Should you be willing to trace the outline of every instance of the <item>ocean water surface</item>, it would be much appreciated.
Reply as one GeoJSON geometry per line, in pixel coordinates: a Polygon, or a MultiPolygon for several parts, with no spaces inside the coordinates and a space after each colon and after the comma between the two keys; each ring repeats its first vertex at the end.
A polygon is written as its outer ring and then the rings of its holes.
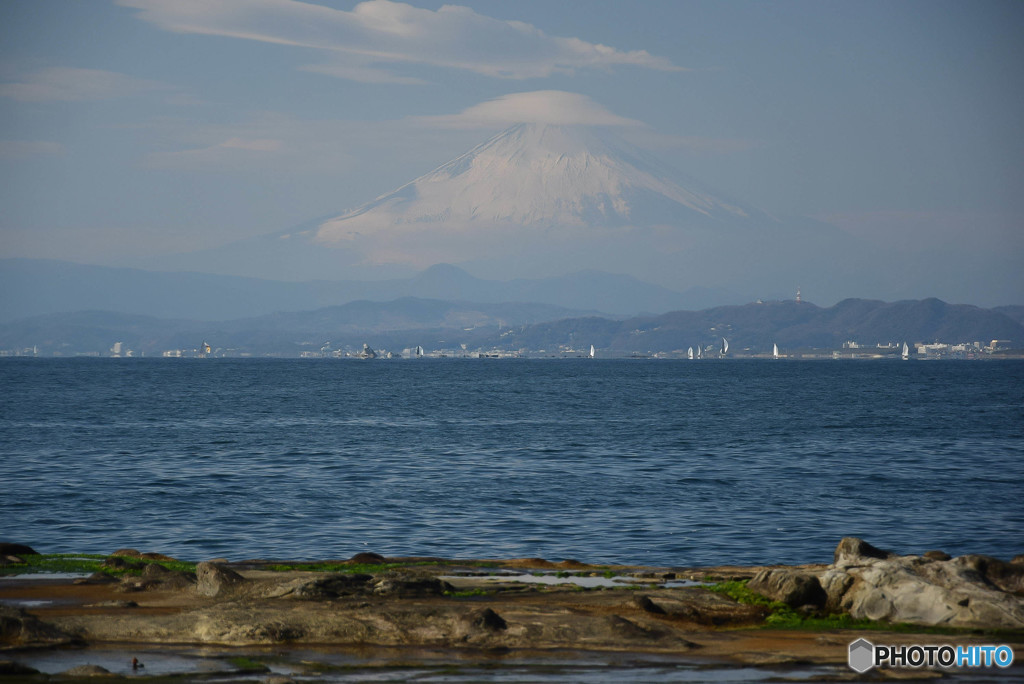
{"type": "Polygon", "coordinates": [[[1024,551],[1024,362],[804,362],[753,360],[408,360],[396,361],[169,359],[13,359],[0,359],[0,540],[30,544],[41,552],[107,552],[126,546],[184,558],[344,558],[365,550],[390,555],[505,558],[531,556],[592,562],[673,565],[828,562],[840,537],[853,535],[898,552],[984,553],[1009,558],[1024,551]]]}

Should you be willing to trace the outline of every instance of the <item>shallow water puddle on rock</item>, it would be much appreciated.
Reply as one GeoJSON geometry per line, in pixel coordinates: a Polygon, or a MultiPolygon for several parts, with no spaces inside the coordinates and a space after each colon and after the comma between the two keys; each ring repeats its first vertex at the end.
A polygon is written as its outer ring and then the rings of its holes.
{"type": "Polygon", "coordinates": [[[93,665],[101,667],[113,674],[125,676],[151,676],[185,674],[229,672],[235,669],[225,661],[212,657],[167,651],[117,648],[86,648],[88,649],[35,651],[10,654],[12,660],[47,674],[60,674],[78,666],[93,665]],[[137,658],[143,667],[132,669],[132,658],[137,658]]]}
{"type": "Polygon", "coordinates": [[[446,581],[473,580],[480,580],[498,583],[520,583],[554,585],[574,585],[585,588],[620,588],[638,585],[651,588],[675,588],[693,586],[702,586],[701,582],[686,580],[674,580],[664,581],[646,578],[640,578],[625,576],[606,577],[602,576],[559,576],[555,574],[534,574],[526,573],[516,574],[497,573],[486,575],[469,574],[443,576],[439,578],[446,581]]]}

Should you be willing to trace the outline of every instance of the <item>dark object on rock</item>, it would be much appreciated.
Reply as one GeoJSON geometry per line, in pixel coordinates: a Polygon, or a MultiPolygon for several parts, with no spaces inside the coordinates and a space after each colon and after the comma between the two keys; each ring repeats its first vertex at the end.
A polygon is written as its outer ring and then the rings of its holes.
{"type": "Polygon", "coordinates": [[[77,639],[55,627],[42,621],[19,608],[4,605],[0,605],[0,645],[14,647],[40,647],[66,645],[78,643],[77,639]]]}
{"type": "Polygon", "coordinates": [[[349,561],[350,563],[359,564],[380,564],[385,562],[386,558],[379,554],[371,552],[362,552],[354,555],[349,561]]]}
{"type": "Polygon", "coordinates": [[[940,550],[931,550],[924,553],[923,557],[933,560],[943,561],[947,561],[951,559],[950,555],[940,550]]]}
{"type": "Polygon", "coordinates": [[[482,608],[484,609],[474,611],[468,614],[465,619],[471,625],[476,628],[491,631],[499,631],[506,630],[508,626],[506,621],[498,614],[490,608],[482,608]]]}
{"type": "Polygon", "coordinates": [[[386,577],[378,581],[373,590],[375,594],[394,596],[401,598],[416,598],[430,596],[439,596],[454,591],[454,587],[447,582],[433,577],[399,577],[386,577]]]}
{"type": "Polygon", "coordinates": [[[666,614],[665,610],[653,602],[648,596],[642,595],[634,595],[633,600],[635,605],[646,612],[654,614],[666,614]]]}
{"type": "Polygon", "coordinates": [[[296,598],[316,600],[332,599],[340,596],[353,595],[370,591],[369,583],[374,579],[370,574],[345,574],[341,573],[310,581],[297,587],[291,594],[296,598]]]}
{"type": "Polygon", "coordinates": [[[23,556],[24,555],[41,555],[30,546],[14,543],[0,542],[0,556],[7,555],[23,556]]]}
{"type": "Polygon", "coordinates": [[[784,568],[775,568],[760,571],[750,580],[747,586],[751,590],[775,600],[780,601],[794,608],[809,605],[820,608],[825,605],[828,597],[816,576],[784,568]]]}
{"type": "Polygon", "coordinates": [[[880,549],[859,538],[853,537],[844,537],[839,543],[834,553],[834,563],[857,564],[859,560],[866,558],[873,559],[887,559],[893,556],[892,553],[880,549]]]}
{"type": "Polygon", "coordinates": [[[196,590],[200,595],[208,597],[215,597],[245,582],[244,577],[232,570],[224,566],[209,562],[201,562],[196,567],[197,582],[196,590]]]}

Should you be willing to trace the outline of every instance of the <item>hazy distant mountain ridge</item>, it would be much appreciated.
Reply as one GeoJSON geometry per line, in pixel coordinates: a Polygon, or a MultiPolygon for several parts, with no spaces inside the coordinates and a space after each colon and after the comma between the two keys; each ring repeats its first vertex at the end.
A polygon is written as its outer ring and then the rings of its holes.
{"type": "Polygon", "coordinates": [[[295,355],[304,350],[319,350],[325,343],[358,349],[364,343],[393,350],[419,345],[429,349],[483,349],[530,350],[587,349],[591,344],[603,350],[624,353],[673,352],[692,346],[718,346],[724,336],[734,351],[750,350],[765,352],[776,342],[783,350],[810,347],[832,349],[851,339],[863,345],[944,342],[989,342],[994,339],[1011,340],[1016,348],[1024,347],[1024,325],[999,312],[966,305],[951,305],[936,299],[894,302],[851,299],[825,309],[806,302],[776,301],[617,320],[551,307],[522,304],[486,304],[405,298],[386,302],[361,301],[317,310],[215,322],[159,319],[145,316],[99,312],[47,315],[0,325],[0,350],[19,350],[36,346],[44,353],[105,352],[117,340],[127,347],[151,355],[170,349],[195,349],[203,340],[218,348],[250,353],[295,355]]]}
{"type": "Polygon", "coordinates": [[[1016,346],[1024,347],[1024,325],[999,312],[968,305],[953,305],[934,298],[890,303],[874,300],[848,299],[826,309],[807,302],[779,301],[720,307],[699,311],[678,311],[657,316],[633,318],[610,325],[603,319],[587,318],[541,323],[509,336],[525,346],[545,348],[581,340],[610,349],[639,351],[672,351],[698,345],[718,344],[722,337],[727,337],[733,350],[748,348],[765,351],[776,343],[785,348],[809,347],[838,348],[848,340],[868,345],[892,343],[981,342],[986,345],[995,338],[1016,341],[1016,346]]]}
{"type": "Polygon", "coordinates": [[[679,293],[626,276],[593,271],[576,273],[554,278],[504,281],[477,278],[450,264],[437,264],[410,278],[375,281],[325,281],[291,282],[187,272],[166,272],[103,267],[48,260],[0,259],[0,321],[64,312],[99,310],[173,318],[214,321],[253,317],[281,311],[299,311],[339,305],[358,300],[386,301],[411,296],[423,298],[490,303],[524,302],[617,315],[634,315],[646,311],[654,313],[739,300],[739,295],[722,291],[702,291],[679,293]]]}

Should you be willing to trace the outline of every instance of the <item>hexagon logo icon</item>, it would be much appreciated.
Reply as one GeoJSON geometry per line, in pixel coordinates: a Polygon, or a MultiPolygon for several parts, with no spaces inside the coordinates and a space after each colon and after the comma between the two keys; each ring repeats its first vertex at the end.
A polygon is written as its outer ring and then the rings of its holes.
{"type": "Polygon", "coordinates": [[[848,663],[851,668],[858,673],[863,673],[870,669],[874,666],[874,645],[870,642],[863,638],[860,638],[849,644],[849,648],[848,663]]]}

